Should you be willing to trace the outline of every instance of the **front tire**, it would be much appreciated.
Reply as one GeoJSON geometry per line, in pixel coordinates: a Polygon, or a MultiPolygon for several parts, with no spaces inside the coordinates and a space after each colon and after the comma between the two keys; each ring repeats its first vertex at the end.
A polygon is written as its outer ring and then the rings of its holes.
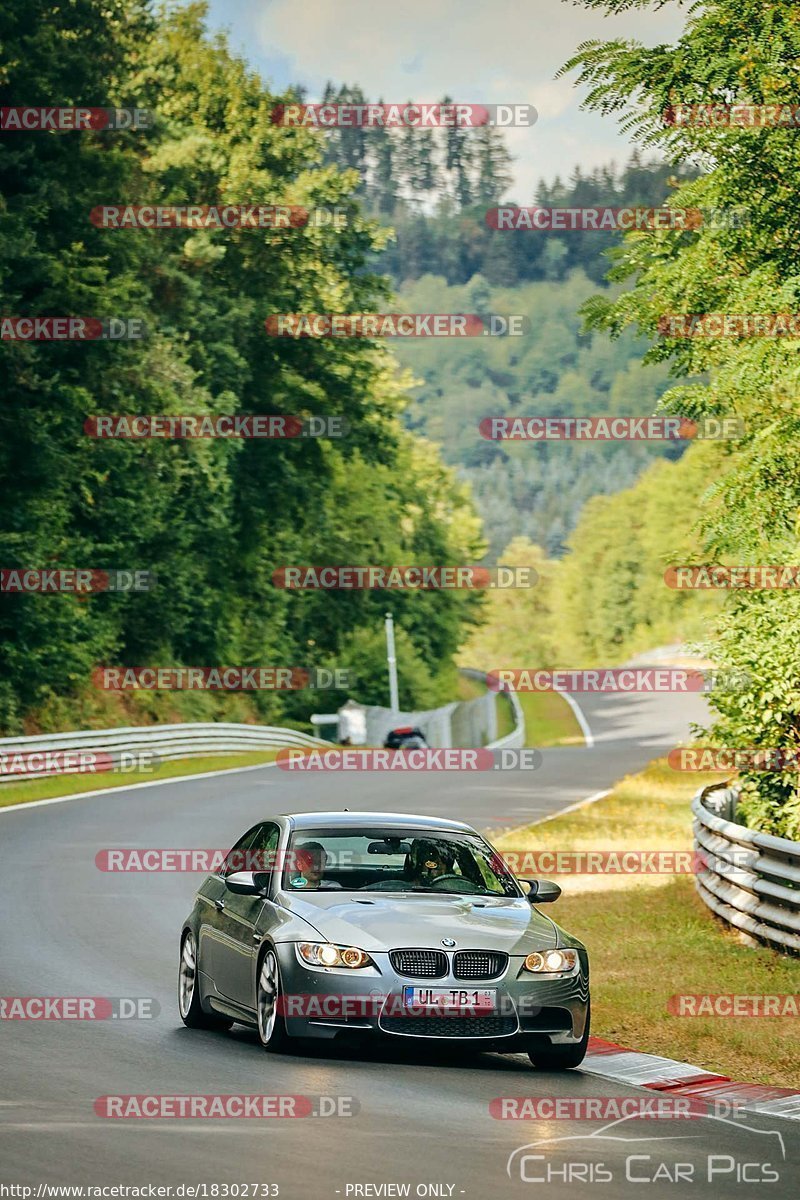
{"type": "Polygon", "coordinates": [[[278,961],[276,951],[270,945],[263,956],[259,965],[256,988],[257,1027],[259,1039],[263,1049],[269,1053],[285,1050],[289,1041],[281,1001],[283,995],[278,961]]]}
{"type": "Polygon", "coordinates": [[[577,1068],[583,1061],[587,1052],[590,1031],[591,1011],[590,1004],[587,1008],[585,1029],[582,1037],[579,1042],[571,1044],[550,1044],[529,1050],[528,1055],[532,1065],[538,1069],[556,1071],[577,1068]]]}
{"type": "Polygon", "coordinates": [[[198,978],[196,941],[191,930],[187,930],[181,942],[181,948],[178,978],[178,1006],[182,1021],[189,1028],[202,1029],[229,1030],[234,1022],[224,1017],[208,1015],[201,1007],[198,978]]]}

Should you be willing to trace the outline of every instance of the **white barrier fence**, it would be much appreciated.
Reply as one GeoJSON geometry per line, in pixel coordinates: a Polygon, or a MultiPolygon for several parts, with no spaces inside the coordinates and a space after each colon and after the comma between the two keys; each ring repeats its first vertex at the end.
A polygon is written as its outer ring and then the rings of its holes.
{"type": "MultiPolygon", "coordinates": [[[[128,727],[105,730],[74,731],[26,737],[0,738],[0,785],[56,775],[146,771],[158,762],[191,757],[228,754],[285,747],[306,748],[330,748],[330,742],[288,728],[245,724],[212,722],[128,727]]],[[[368,708],[368,742],[381,745],[389,729],[402,724],[419,725],[424,731],[433,747],[478,746],[495,749],[524,747],[525,741],[524,715],[513,692],[499,693],[488,690],[484,696],[421,713],[392,713],[390,709],[368,708]],[[514,729],[502,738],[497,739],[497,704],[509,702],[514,716],[514,729]]],[[[478,670],[462,669],[461,674],[485,683],[487,676],[478,670]]]]}
{"type": "MultiPolygon", "coordinates": [[[[521,707],[515,694],[509,691],[497,692],[488,689],[485,693],[467,701],[456,701],[432,710],[397,712],[382,706],[365,706],[366,742],[371,745],[382,745],[390,729],[405,726],[419,727],[432,748],[466,747],[482,747],[490,749],[521,748],[525,746],[525,722],[521,707]],[[509,702],[515,726],[510,733],[498,739],[498,705],[509,702]]],[[[478,670],[463,667],[459,673],[466,677],[486,684],[487,674],[478,670]]]]}
{"type": "Polygon", "coordinates": [[[169,725],[138,726],[96,731],[75,731],[46,735],[0,739],[0,783],[18,782],[59,774],[92,773],[91,762],[93,757],[99,759],[98,773],[110,770],[135,770],[135,764],[151,756],[152,761],[168,761],[181,758],[246,752],[285,747],[312,748],[330,746],[328,742],[288,728],[234,723],[182,723],[169,725]],[[43,769],[36,769],[39,758],[43,760],[43,769]]]}
{"type": "Polygon", "coordinates": [[[696,875],[697,889],[705,904],[724,922],[750,936],[785,951],[800,954],[800,843],[748,829],[726,818],[735,815],[736,791],[721,784],[716,784],[699,791],[692,804],[695,851],[708,865],[696,875]]]}
{"type": "MultiPolygon", "coordinates": [[[[513,748],[524,748],[526,740],[526,731],[524,714],[516,694],[509,689],[490,693],[495,699],[495,706],[500,706],[502,696],[510,705],[513,716],[514,726],[511,732],[501,738],[496,738],[496,715],[494,737],[488,744],[488,748],[494,749],[513,748]]],[[[486,683],[488,676],[483,672],[470,668],[461,668],[459,674],[486,683]]]]}

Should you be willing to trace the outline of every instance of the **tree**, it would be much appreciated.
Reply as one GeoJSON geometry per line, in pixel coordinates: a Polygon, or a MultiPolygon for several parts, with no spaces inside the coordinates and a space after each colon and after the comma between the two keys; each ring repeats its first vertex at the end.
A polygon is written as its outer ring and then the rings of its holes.
{"type": "MultiPolygon", "coordinates": [[[[156,127],[147,133],[13,134],[0,162],[0,300],[4,313],[142,317],[152,336],[140,342],[1,343],[6,431],[0,450],[4,480],[17,473],[1,500],[3,567],[128,567],[154,570],[158,586],[138,595],[11,595],[0,629],[4,684],[0,697],[0,725],[9,732],[75,723],[78,713],[101,723],[234,714],[254,720],[306,715],[319,702],[307,694],[136,694],[123,702],[95,695],[89,681],[93,665],[340,665],[354,634],[386,604],[380,593],[289,594],[272,583],[275,568],[339,556],[342,563],[465,562],[481,556],[478,525],[465,491],[431,448],[413,440],[400,423],[408,386],[385,344],[367,339],[271,338],[263,324],[270,313],[380,310],[391,303],[388,282],[369,268],[387,234],[365,218],[355,197],[360,175],[323,162],[325,138],[313,130],[278,127],[271,115],[280,102],[220,37],[206,34],[203,4],[170,9],[154,23],[143,6],[83,0],[62,7],[12,0],[4,16],[8,61],[2,81],[2,105],[16,104],[29,88],[67,103],[106,98],[108,104],[135,104],[159,114],[156,127]],[[115,413],[322,415],[341,419],[348,433],[340,439],[95,441],[82,432],[87,416],[115,413]],[[278,205],[339,209],[346,228],[100,229],[89,222],[88,211],[101,202],[278,205]]],[[[402,596],[396,620],[436,679],[452,671],[451,656],[475,617],[476,597],[451,593],[402,596]]],[[[360,170],[359,145],[346,151],[360,170]]],[[[339,97],[360,98],[357,89],[340,90],[339,97]]]]}
{"type": "MultiPolygon", "coordinates": [[[[618,332],[630,325],[655,338],[664,314],[770,314],[797,311],[800,283],[797,271],[796,232],[800,210],[796,130],[781,122],[744,126],[665,119],[675,105],[768,105],[778,114],[796,102],[800,31],[796,7],[755,0],[710,0],[692,11],[678,45],[647,48],[622,41],[586,43],[568,65],[589,88],[588,105],[607,116],[619,116],[645,145],[658,147],[674,164],[690,161],[704,166],[703,176],[679,182],[669,201],[675,207],[701,209],[714,216],[697,230],[632,233],[615,255],[612,279],[634,281],[618,299],[598,298],[585,309],[590,326],[618,332]]],[[[797,402],[796,341],[772,337],[678,338],[665,335],[656,342],[648,357],[653,361],[671,361],[675,373],[690,379],[664,396],[664,407],[683,416],[736,415],[744,422],[745,434],[730,457],[703,525],[704,552],[710,559],[741,563],[796,563],[800,542],[797,515],[800,504],[800,415],[797,402]]],[[[726,612],[714,652],[721,668],[752,670],[750,691],[714,694],[711,701],[719,716],[706,736],[732,747],[794,748],[800,741],[800,647],[785,625],[797,626],[798,594],[765,593],[738,594],[726,612]]],[[[798,838],[800,834],[800,786],[797,773],[744,772],[743,812],[753,825],[798,838]]],[[[632,0],[583,0],[587,7],[617,11],[634,6],[632,0]]]]}

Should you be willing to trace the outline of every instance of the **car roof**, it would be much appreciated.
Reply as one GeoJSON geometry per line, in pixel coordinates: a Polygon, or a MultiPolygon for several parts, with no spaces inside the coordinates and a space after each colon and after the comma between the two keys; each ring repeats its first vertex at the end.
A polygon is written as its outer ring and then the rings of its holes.
{"type": "Polygon", "coordinates": [[[312,812],[285,814],[285,818],[290,821],[296,829],[317,829],[322,827],[355,829],[366,826],[384,826],[475,833],[474,829],[466,823],[437,817],[370,811],[339,811],[312,812]]]}

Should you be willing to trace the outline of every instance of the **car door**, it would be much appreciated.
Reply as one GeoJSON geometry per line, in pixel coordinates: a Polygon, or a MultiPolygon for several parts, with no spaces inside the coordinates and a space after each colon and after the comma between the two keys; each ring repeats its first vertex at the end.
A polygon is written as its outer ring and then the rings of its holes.
{"type": "MultiPolygon", "coordinates": [[[[225,888],[218,914],[218,936],[215,949],[215,982],[218,991],[236,1003],[252,1009],[254,1005],[253,984],[254,959],[261,937],[255,927],[266,902],[263,897],[256,895],[238,895],[225,888]]],[[[279,826],[272,822],[265,822],[260,825],[246,848],[247,858],[265,866],[272,862],[278,847],[279,826]]],[[[266,871],[264,878],[266,883],[271,873],[266,871]]]]}
{"type": "Polygon", "coordinates": [[[228,853],[222,866],[205,880],[197,895],[199,916],[200,970],[213,980],[218,991],[223,991],[217,980],[221,967],[219,956],[219,947],[223,934],[224,908],[230,894],[226,889],[224,881],[226,875],[237,869],[246,861],[246,852],[262,826],[258,825],[252,827],[245,833],[228,853]]]}

